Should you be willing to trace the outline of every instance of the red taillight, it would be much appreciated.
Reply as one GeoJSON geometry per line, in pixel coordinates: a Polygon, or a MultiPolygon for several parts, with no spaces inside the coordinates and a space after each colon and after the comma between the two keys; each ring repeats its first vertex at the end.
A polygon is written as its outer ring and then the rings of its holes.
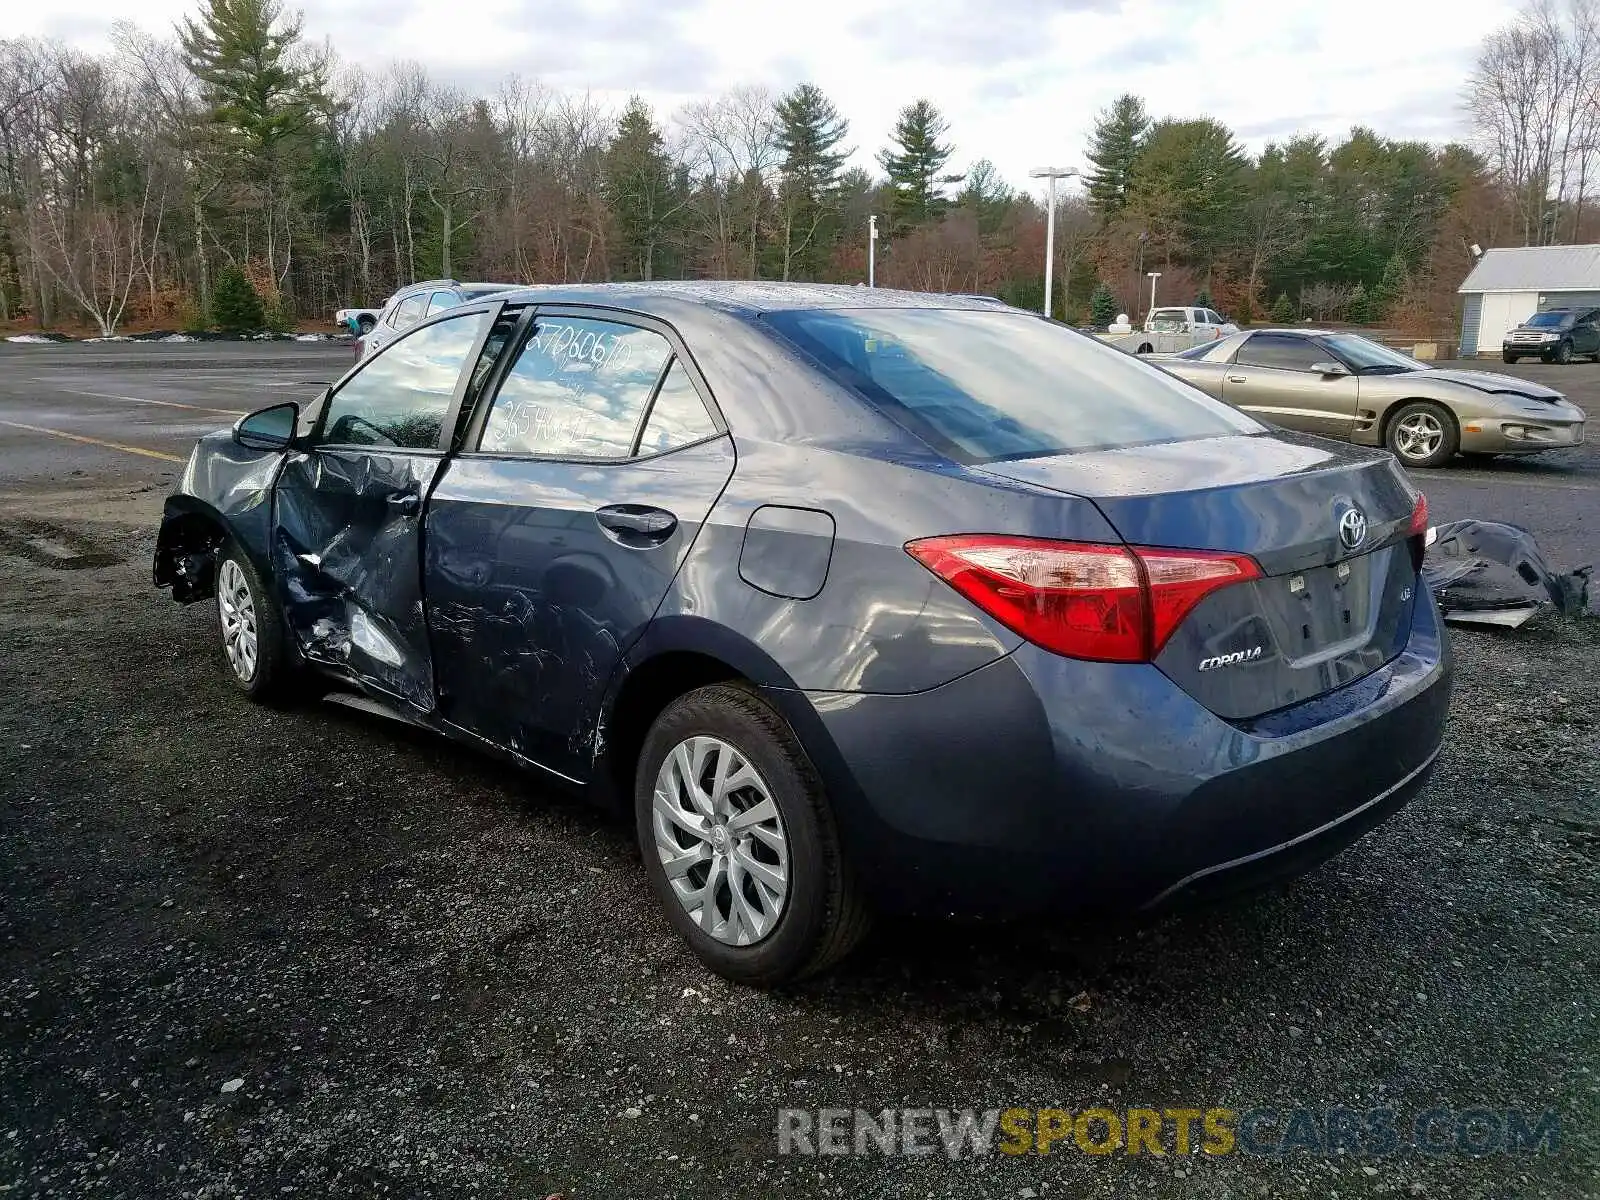
{"type": "Polygon", "coordinates": [[[1152,660],[1196,603],[1217,588],[1261,577],[1260,568],[1247,555],[1068,542],[997,535],[962,535],[918,540],[906,545],[907,552],[987,613],[1033,643],[1068,657],[1098,661],[1139,662],[1152,660]]]}
{"type": "Polygon", "coordinates": [[[1413,536],[1424,535],[1428,529],[1430,515],[1427,498],[1424,493],[1418,493],[1414,503],[1409,530],[1409,534],[1413,536]]]}
{"type": "Polygon", "coordinates": [[[1426,495],[1419,492],[1414,502],[1413,510],[1408,530],[1408,535],[1414,569],[1421,572],[1429,539],[1428,535],[1430,516],[1426,495]]]}

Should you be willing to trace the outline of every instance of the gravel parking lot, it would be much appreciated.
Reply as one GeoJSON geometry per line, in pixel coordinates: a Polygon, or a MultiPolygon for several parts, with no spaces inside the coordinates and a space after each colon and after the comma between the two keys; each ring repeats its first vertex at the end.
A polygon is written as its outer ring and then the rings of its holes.
{"type": "MultiPolygon", "coordinates": [[[[1435,778],[1415,802],[1343,855],[1296,883],[1245,903],[1117,927],[885,925],[836,974],[780,994],[747,993],[706,975],[672,936],[648,897],[629,829],[528,777],[393,724],[331,705],[278,712],[248,705],[222,675],[212,608],[180,609],[148,581],[155,518],[194,437],[257,405],[314,391],[351,361],[342,345],[0,346],[0,1192],[8,1196],[483,1196],[1439,1197],[1454,1200],[1600,1196],[1600,972],[1600,621],[1544,618],[1515,633],[1456,632],[1459,675],[1452,724],[1435,778]],[[778,1109],[1011,1108],[1280,1108],[1556,1110],[1560,1137],[1552,1153],[1086,1155],[1067,1142],[1047,1157],[779,1157],[778,1109]]],[[[1437,521],[1471,515],[1527,524],[1559,565],[1600,560],[1600,425],[1584,448],[1420,476],[1437,521]]],[[[1554,384],[1600,415],[1600,367],[1506,368],[1554,384]]]]}

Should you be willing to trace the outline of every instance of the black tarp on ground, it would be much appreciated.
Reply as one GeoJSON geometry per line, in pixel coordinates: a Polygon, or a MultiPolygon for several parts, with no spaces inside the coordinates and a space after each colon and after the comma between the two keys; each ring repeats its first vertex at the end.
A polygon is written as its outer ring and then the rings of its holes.
{"type": "Polygon", "coordinates": [[[1561,614],[1576,615],[1587,611],[1590,565],[1562,573],[1549,566],[1531,533],[1515,525],[1468,519],[1437,526],[1435,542],[1427,549],[1422,575],[1444,612],[1477,613],[1553,606],[1561,614]]]}

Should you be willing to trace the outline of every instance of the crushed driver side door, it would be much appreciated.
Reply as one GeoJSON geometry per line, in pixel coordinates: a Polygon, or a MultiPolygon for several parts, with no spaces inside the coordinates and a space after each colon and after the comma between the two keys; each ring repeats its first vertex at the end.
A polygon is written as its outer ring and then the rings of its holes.
{"type": "Polygon", "coordinates": [[[305,445],[290,452],[274,490],[272,569],[285,617],[302,654],[312,662],[336,670],[377,696],[429,713],[435,705],[433,669],[421,594],[420,535],[424,507],[445,457],[475,364],[500,306],[496,303],[421,323],[373,356],[329,394],[305,445]]]}

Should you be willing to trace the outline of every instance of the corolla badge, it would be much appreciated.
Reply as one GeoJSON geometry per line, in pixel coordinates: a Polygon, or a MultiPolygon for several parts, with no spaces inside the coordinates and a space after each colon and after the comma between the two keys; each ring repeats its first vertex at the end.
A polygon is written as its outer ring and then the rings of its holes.
{"type": "Polygon", "coordinates": [[[1346,550],[1353,551],[1361,545],[1367,533],[1367,520],[1360,508],[1350,507],[1339,516],[1338,529],[1340,541],[1346,550]]]}

